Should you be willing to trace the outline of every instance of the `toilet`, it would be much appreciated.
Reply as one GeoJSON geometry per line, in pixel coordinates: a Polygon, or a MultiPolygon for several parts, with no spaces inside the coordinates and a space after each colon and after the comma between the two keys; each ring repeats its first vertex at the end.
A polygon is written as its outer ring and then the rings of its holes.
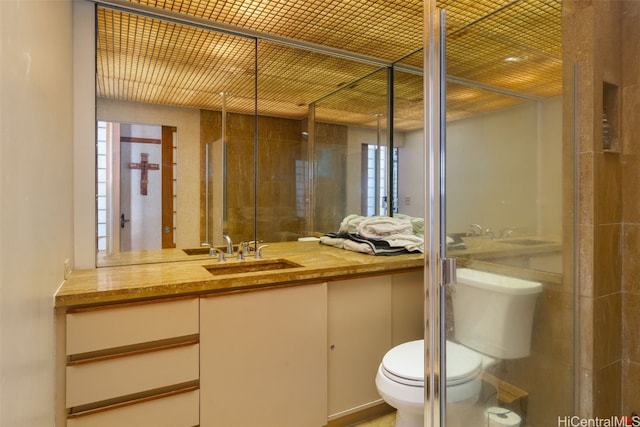
{"type": "MultiPolygon", "coordinates": [[[[530,352],[531,333],[536,299],[542,288],[540,283],[465,268],[457,269],[457,283],[453,285],[452,297],[455,328],[455,341],[446,341],[446,400],[448,405],[455,404],[475,403],[480,395],[482,383],[481,378],[482,371],[501,359],[525,358],[530,352]]],[[[385,402],[397,409],[395,427],[424,427],[424,340],[417,340],[398,345],[387,352],[379,366],[375,381],[378,392],[385,402]]]]}

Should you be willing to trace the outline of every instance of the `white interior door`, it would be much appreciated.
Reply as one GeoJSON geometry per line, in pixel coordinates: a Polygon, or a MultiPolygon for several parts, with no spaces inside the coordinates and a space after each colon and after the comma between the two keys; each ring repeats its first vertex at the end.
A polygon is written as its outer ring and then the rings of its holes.
{"type": "Polygon", "coordinates": [[[162,165],[161,126],[130,124],[121,124],[120,161],[120,251],[129,251],[162,249],[162,178],[160,165],[162,165]]]}

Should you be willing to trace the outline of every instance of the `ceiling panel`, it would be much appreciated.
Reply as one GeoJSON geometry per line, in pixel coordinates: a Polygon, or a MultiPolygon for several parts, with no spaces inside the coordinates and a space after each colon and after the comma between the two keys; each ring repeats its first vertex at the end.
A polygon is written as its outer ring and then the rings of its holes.
{"type": "MultiPolygon", "coordinates": [[[[228,111],[253,113],[257,107],[260,114],[296,118],[306,117],[310,103],[321,100],[318,119],[371,126],[377,124],[376,112],[385,113],[386,72],[376,73],[377,66],[298,47],[220,33],[198,26],[191,26],[129,13],[116,8],[98,6],[97,11],[96,96],[113,99],[216,110],[221,110],[223,92],[228,111]],[[257,90],[259,102],[253,101],[257,90]]],[[[455,84],[449,84],[448,118],[452,120],[521,102],[522,98],[505,96],[513,93],[536,99],[559,95],[562,89],[561,34],[560,20],[561,3],[557,0],[440,0],[438,5],[447,9],[447,72],[455,84]]],[[[397,61],[419,70],[422,66],[422,1],[416,0],[245,0],[225,1],[203,0],[118,0],[122,3],[165,10],[180,15],[243,28],[377,58],[383,61],[397,61]]],[[[395,76],[394,125],[399,130],[420,128],[422,124],[422,76],[396,72],[395,76]]]]}

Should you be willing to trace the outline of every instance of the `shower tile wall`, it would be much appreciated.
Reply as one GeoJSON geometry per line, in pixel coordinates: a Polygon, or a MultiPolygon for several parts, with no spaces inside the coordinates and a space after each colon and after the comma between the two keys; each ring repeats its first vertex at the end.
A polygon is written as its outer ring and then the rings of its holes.
{"type": "MultiPolygon", "coordinates": [[[[254,219],[257,223],[259,240],[268,241],[285,241],[308,235],[308,231],[321,233],[335,230],[346,214],[346,167],[348,141],[347,126],[315,122],[316,148],[314,163],[315,169],[313,195],[314,201],[313,230],[309,230],[311,220],[305,200],[297,191],[308,184],[306,174],[308,166],[308,143],[302,135],[302,130],[306,125],[306,120],[291,119],[262,116],[258,116],[258,149],[256,203],[257,218],[254,218],[254,139],[255,117],[231,112],[227,117],[227,213],[227,231],[236,240],[253,240],[254,219]],[[299,167],[304,168],[302,176],[299,167]]],[[[201,110],[201,153],[204,153],[204,145],[220,138],[221,112],[201,110]]],[[[201,197],[201,239],[204,239],[204,199],[201,197]]],[[[202,163],[200,174],[204,180],[205,167],[202,163]]]]}
{"type": "Polygon", "coordinates": [[[638,53],[640,49],[640,3],[631,1],[623,2],[623,13],[624,19],[622,29],[623,50],[622,61],[623,76],[622,101],[623,138],[622,143],[622,188],[623,202],[622,216],[623,220],[622,303],[622,336],[623,343],[622,366],[622,408],[625,413],[640,412],[640,199],[640,136],[640,123],[637,118],[640,111],[640,63],[638,53]]]}
{"type": "MultiPolygon", "coordinates": [[[[638,261],[640,232],[640,129],[637,119],[640,103],[640,69],[637,52],[640,45],[640,3],[632,1],[605,0],[601,1],[563,1],[564,48],[568,58],[577,64],[576,90],[578,97],[576,114],[578,134],[578,245],[579,341],[578,415],[585,417],[608,417],[640,410],[640,334],[640,265],[638,261]],[[604,81],[618,86],[618,107],[621,112],[619,133],[621,140],[620,148],[614,152],[603,152],[601,121],[603,106],[603,85],[604,81]]],[[[572,153],[567,152],[566,163],[572,162],[572,153]]]]}
{"type": "MultiPolygon", "coordinates": [[[[492,373],[499,378],[526,391],[528,395],[525,401],[517,401],[506,405],[520,414],[528,426],[550,426],[556,424],[559,415],[570,414],[573,406],[573,377],[572,373],[573,359],[573,290],[570,281],[542,280],[544,291],[537,300],[534,318],[534,332],[532,336],[531,353],[528,358],[505,360],[492,368],[492,373]]],[[[491,404],[492,400],[487,400],[487,405],[491,404]]],[[[540,280],[539,275],[535,280],[540,280]]]]}

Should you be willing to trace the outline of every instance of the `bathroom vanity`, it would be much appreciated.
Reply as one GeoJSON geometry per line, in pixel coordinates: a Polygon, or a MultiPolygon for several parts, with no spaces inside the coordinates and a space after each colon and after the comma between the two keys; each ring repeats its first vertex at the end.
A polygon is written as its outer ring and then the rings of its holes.
{"type": "Polygon", "coordinates": [[[184,260],[74,271],[56,295],[59,395],[57,425],[86,427],[120,425],[222,426],[340,426],[368,412],[387,410],[375,389],[374,376],[384,352],[398,343],[423,336],[423,256],[419,254],[379,257],[355,253],[310,242],[273,243],[265,251],[263,260],[229,261],[223,265],[214,258],[197,255],[184,260]]]}

